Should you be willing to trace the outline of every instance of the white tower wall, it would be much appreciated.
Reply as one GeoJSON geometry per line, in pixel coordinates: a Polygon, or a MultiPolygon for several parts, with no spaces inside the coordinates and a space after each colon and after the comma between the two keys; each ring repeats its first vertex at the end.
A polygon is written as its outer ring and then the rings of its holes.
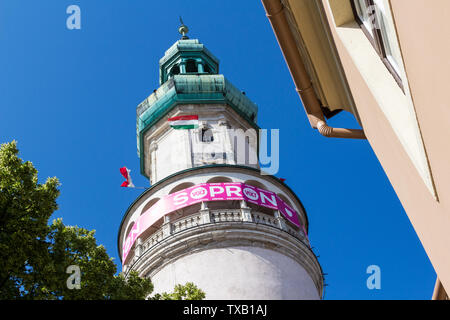
{"type": "Polygon", "coordinates": [[[320,299],[318,291],[311,277],[298,262],[285,255],[274,250],[256,247],[239,246],[233,247],[210,249],[190,254],[180,258],[166,265],[151,278],[157,293],[171,292],[176,284],[192,282],[207,293],[207,299],[222,300],[228,300],[232,299],[245,300],[255,299],[262,300],[282,300],[286,299],[297,300],[313,300],[320,299]]]}
{"type": "Polygon", "coordinates": [[[257,143],[257,131],[235,113],[230,106],[219,104],[207,104],[195,105],[190,104],[176,106],[170,113],[151,128],[144,136],[144,156],[148,175],[152,184],[170,175],[185,169],[206,165],[217,164],[243,165],[258,168],[257,143]],[[167,119],[181,114],[194,114],[199,116],[199,128],[188,130],[175,130],[171,128],[167,119]],[[206,128],[213,137],[213,142],[201,142],[201,131],[206,128]]]}

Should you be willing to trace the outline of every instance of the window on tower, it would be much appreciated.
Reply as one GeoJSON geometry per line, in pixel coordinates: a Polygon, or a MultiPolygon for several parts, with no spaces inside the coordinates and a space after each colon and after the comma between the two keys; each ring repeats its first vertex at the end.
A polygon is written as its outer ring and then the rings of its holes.
{"type": "Polygon", "coordinates": [[[144,207],[141,212],[141,215],[145,213],[151,207],[157,202],[161,199],[159,198],[155,198],[151,200],[144,206],[144,207]]]}
{"type": "Polygon", "coordinates": [[[212,129],[208,128],[202,128],[201,133],[201,141],[204,142],[212,142],[214,141],[214,137],[213,134],[212,129]]]}
{"type": "Polygon", "coordinates": [[[174,187],[169,193],[169,194],[173,194],[174,193],[188,188],[194,186],[194,183],[190,182],[184,182],[174,187]]]}
{"type": "Polygon", "coordinates": [[[188,59],[186,63],[186,72],[189,73],[197,73],[198,71],[196,61],[192,59],[188,59]]]}
{"type": "Polygon", "coordinates": [[[170,73],[170,77],[174,77],[172,76],[176,75],[180,73],[180,67],[177,65],[176,65],[172,67],[170,73]]]}
{"type": "Polygon", "coordinates": [[[206,183],[232,183],[233,181],[233,180],[227,177],[220,176],[218,177],[214,177],[206,181],[206,183]]]}

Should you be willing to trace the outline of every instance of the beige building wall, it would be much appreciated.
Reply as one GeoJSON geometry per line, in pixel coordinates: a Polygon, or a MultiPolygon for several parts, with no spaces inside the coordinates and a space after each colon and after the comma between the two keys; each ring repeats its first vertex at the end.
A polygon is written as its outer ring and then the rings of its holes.
{"type": "MultiPolygon", "coordinates": [[[[403,59],[400,74],[405,90],[399,87],[356,22],[349,0],[281,0],[289,25],[298,46],[302,47],[302,59],[307,68],[318,98],[338,96],[335,91],[342,90],[343,86],[349,89],[356,110],[354,114],[385,171],[426,251],[444,288],[449,292],[450,288],[450,195],[450,34],[450,0],[378,0],[385,2],[392,18],[393,29],[398,40],[398,54],[403,59]],[[325,62],[306,57],[328,57],[333,53],[332,59],[337,61],[326,69],[320,68],[325,62]],[[311,24],[301,19],[306,7],[309,11],[311,24]],[[345,75],[339,85],[335,84],[337,71],[345,75]],[[309,36],[311,28],[315,28],[316,39],[309,36]]],[[[266,10],[278,0],[263,0],[266,10]]],[[[346,99],[342,98],[337,103],[333,108],[337,108],[346,99]]],[[[348,111],[353,108],[340,106],[348,111]]]]}
{"type": "MultiPolygon", "coordinates": [[[[397,135],[362,75],[338,33],[328,1],[324,0],[324,6],[340,58],[366,135],[396,192],[416,231],[435,269],[445,288],[450,288],[450,255],[448,249],[450,245],[450,106],[449,102],[450,80],[450,43],[445,35],[450,36],[450,24],[446,18],[450,13],[450,2],[446,0],[433,1],[432,6],[428,0],[391,0],[392,11],[414,106],[424,145],[436,191],[437,199],[430,193],[429,189],[399,140],[397,135]]],[[[394,103],[390,108],[397,108],[394,103]]]]}

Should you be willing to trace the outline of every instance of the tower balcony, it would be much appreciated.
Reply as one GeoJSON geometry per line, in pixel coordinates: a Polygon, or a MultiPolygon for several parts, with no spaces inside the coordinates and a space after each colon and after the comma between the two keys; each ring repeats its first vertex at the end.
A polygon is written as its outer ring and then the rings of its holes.
{"type": "MultiPolygon", "coordinates": [[[[259,249],[276,253],[283,257],[288,257],[292,261],[301,266],[289,278],[295,284],[298,277],[304,282],[306,278],[312,280],[311,288],[305,291],[309,293],[317,291],[317,298],[321,296],[323,288],[323,280],[322,271],[316,257],[310,248],[308,237],[301,229],[290,226],[288,221],[278,215],[272,215],[248,208],[230,209],[213,209],[203,208],[194,213],[174,219],[167,219],[146,238],[138,241],[130,253],[123,268],[126,276],[132,269],[138,272],[140,276],[152,279],[155,285],[155,291],[159,293],[165,291],[174,284],[168,284],[167,270],[171,269],[175,261],[201,253],[208,252],[207,259],[207,265],[215,258],[210,253],[215,250],[223,250],[228,251],[243,248],[259,249]]],[[[218,292],[208,288],[204,288],[208,295],[213,299],[227,297],[226,293],[218,292]]],[[[226,259],[226,264],[222,265],[232,278],[236,264],[226,259]]],[[[201,267],[197,270],[196,264],[188,264],[195,270],[194,274],[199,278],[211,276],[206,274],[202,275],[201,267]]],[[[222,278],[223,272],[212,267],[217,278],[222,278]]],[[[299,284],[295,290],[304,290],[307,286],[299,284]]],[[[272,279],[282,272],[278,271],[268,277],[272,279]]],[[[237,296],[243,299],[256,297],[255,296],[237,296]]],[[[311,299],[310,295],[295,297],[311,299]]],[[[198,284],[198,279],[187,278],[198,284]]],[[[279,296],[275,298],[287,298],[290,296],[279,296]]],[[[256,296],[263,299],[270,296],[256,296]]],[[[199,283],[200,288],[205,284],[199,283]]],[[[180,278],[177,274],[174,279],[180,278]]],[[[262,255],[263,260],[268,259],[262,255]]],[[[232,282],[238,284],[238,280],[232,282]]]]}
{"type": "Polygon", "coordinates": [[[208,299],[320,299],[323,288],[323,275],[319,262],[311,249],[307,233],[308,224],[305,211],[298,198],[285,184],[274,176],[261,176],[258,169],[240,166],[216,165],[186,170],[173,175],[159,182],[139,197],[130,207],[125,215],[120,228],[118,243],[124,274],[128,275],[131,270],[137,271],[140,276],[150,278],[155,286],[155,292],[159,293],[172,290],[175,284],[190,281],[195,283],[206,292],[208,299]],[[169,209],[165,215],[157,215],[150,225],[138,227],[135,240],[128,242],[135,228],[144,214],[148,217],[148,212],[157,213],[160,208],[165,208],[166,204],[151,211],[159,203],[165,203],[166,197],[173,197],[178,200],[181,193],[190,194],[194,190],[209,186],[233,186],[239,183],[272,193],[288,205],[298,216],[298,225],[294,224],[282,210],[282,206],[278,209],[266,207],[244,200],[207,200],[188,205],[176,210],[169,209]]]}
{"type": "MultiPolygon", "coordinates": [[[[211,210],[206,208],[174,220],[168,216],[161,225],[143,239],[139,238],[128,255],[123,268],[125,275],[128,275],[129,271],[139,269],[139,259],[155,250],[160,246],[168,242],[168,238],[182,235],[183,232],[188,231],[191,235],[198,232],[203,233],[210,231],[223,230],[222,234],[226,233],[230,233],[234,230],[243,230],[247,229],[255,231],[266,232],[270,229],[272,233],[278,236],[284,233],[284,237],[295,237],[293,241],[310,250],[310,245],[309,240],[304,231],[291,225],[278,212],[272,215],[267,213],[259,212],[248,207],[244,207],[239,209],[215,209],[211,210]]],[[[184,212],[178,212],[177,215],[184,215],[184,212]]],[[[219,239],[210,238],[211,241],[219,239]]]]}

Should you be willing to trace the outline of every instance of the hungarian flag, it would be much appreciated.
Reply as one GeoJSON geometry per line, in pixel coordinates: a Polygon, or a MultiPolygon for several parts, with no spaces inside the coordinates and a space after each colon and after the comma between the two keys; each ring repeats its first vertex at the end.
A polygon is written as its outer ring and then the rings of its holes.
{"type": "Polygon", "coordinates": [[[167,119],[171,127],[175,129],[194,129],[199,127],[198,115],[186,115],[182,116],[178,116],[167,119]]]}
{"type": "Polygon", "coordinates": [[[120,167],[120,172],[124,177],[126,180],[121,185],[121,187],[126,187],[133,188],[135,187],[133,183],[130,175],[130,171],[128,168],[124,167],[122,167],[121,169],[120,167]]]}

